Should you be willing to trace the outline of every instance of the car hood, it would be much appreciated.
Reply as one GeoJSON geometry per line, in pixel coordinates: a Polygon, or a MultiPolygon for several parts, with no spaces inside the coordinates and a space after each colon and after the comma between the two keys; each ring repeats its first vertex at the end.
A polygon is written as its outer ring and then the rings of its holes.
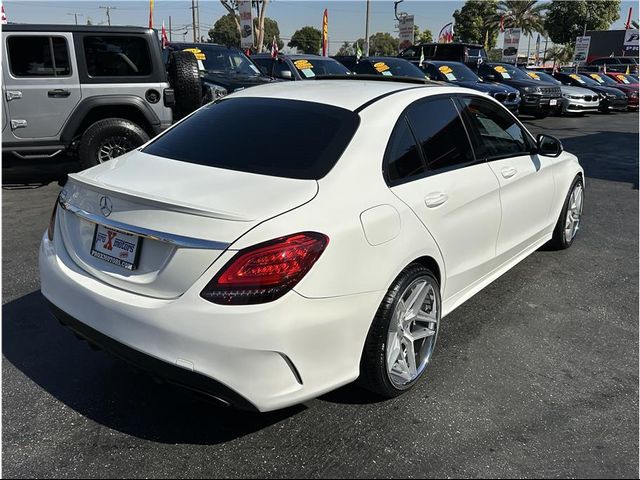
{"type": "Polygon", "coordinates": [[[275,81],[269,77],[261,75],[247,75],[235,74],[221,73],[206,71],[202,78],[204,82],[222,86],[230,93],[240,89],[267,83],[275,81]]]}
{"type": "Polygon", "coordinates": [[[561,90],[563,94],[580,95],[592,95],[594,92],[586,88],[577,87],[573,86],[561,85],[561,90]]]}
{"type": "Polygon", "coordinates": [[[505,79],[500,82],[518,88],[528,87],[551,86],[556,86],[550,83],[540,81],[519,79],[505,79]]]}

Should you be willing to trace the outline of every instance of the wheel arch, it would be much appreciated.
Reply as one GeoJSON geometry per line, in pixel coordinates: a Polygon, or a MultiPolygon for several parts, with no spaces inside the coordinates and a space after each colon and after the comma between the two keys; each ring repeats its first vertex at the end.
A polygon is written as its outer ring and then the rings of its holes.
{"type": "Polygon", "coordinates": [[[161,122],[157,115],[143,99],[134,95],[105,95],[92,97],[82,101],[76,108],[64,127],[61,136],[62,140],[68,144],[95,122],[107,118],[122,118],[138,124],[151,138],[156,134],[161,122]]]}

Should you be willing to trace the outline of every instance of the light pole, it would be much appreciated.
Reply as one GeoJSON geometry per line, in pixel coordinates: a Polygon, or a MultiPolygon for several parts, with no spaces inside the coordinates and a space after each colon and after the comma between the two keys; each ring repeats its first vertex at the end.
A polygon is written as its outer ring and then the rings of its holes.
{"type": "Polygon", "coordinates": [[[75,12],[73,13],[67,13],[67,15],[74,16],[75,21],[75,25],[78,25],[78,16],[82,17],[85,15],[75,12]]]}
{"type": "Polygon", "coordinates": [[[369,33],[370,11],[370,0],[367,0],[366,7],[366,18],[365,35],[364,48],[365,46],[364,52],[364,56],[367,57],[369,56],[369,33]]]}

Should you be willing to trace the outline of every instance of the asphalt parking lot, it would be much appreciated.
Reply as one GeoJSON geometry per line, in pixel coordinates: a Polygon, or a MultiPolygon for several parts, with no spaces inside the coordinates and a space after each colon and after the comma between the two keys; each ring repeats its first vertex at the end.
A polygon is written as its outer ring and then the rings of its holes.
{"type": "Polygon", "coordinates": [[[3,473],[6,477],[554,477],[638,477],[638,113],[525,121],[534,133],[548,133],[562,138],[565,148],[579,156],[587,173],[584,224],[572,248],[562,252],[538,251],[443,320],[435,355],[423,383],[405,395],[390,401],[377,401],[352,385],[297,407],[269,414],[248,414],[218,407],[188,393],[159,384],[78,340],[51,317],[39,292],[37,249],[59,187],[55,185],[20,187],[21,179],[3,178],[14,186],[3,191],[3,286],[3,377],[2,381],[3,473]]]}

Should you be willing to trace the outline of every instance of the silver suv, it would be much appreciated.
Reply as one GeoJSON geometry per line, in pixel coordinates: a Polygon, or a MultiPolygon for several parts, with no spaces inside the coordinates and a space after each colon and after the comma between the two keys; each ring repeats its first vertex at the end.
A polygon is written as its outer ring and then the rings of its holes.
{"type": "Polygon", "coordinates": [[[59,156],[75,156],[84,168],[109,160],[144,143],[171,125],[176,105],[173,83],[183,82],[176,90],[198,90],[193,97],[201,96],[196,60],[193,55],[180,57],[178,68],[171,69],[184,77],[170,82],[163,60],[161,48],[156,31],[138,27],[109,27],[54,25],[3,25],[2,34],[3,115],[2,122],[2,153],[12,155],[21,161],[54,159],[59,156]]]}

